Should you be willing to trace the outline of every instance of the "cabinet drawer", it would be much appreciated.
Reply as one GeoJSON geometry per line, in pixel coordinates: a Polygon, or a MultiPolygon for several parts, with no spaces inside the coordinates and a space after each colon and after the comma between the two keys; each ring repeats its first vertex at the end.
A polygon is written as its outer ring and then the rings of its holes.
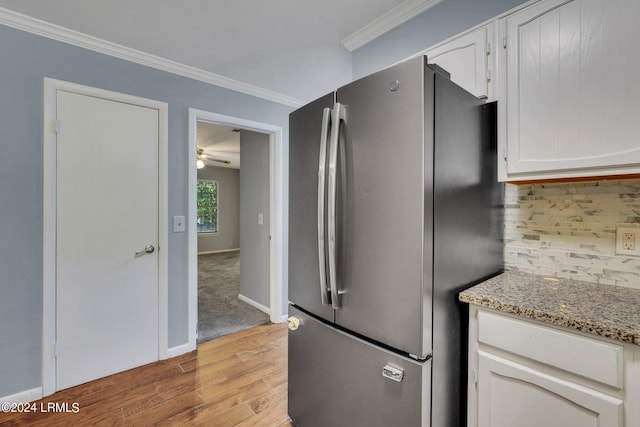
{"type": "Polygon", "coordinates": [[[574,334],[540,326],[525,321],[521,321],[480,311],[478,315],[478,336],[480,342],[541,363],[621,389],[623,388],[623,346],[592,339],[574,334]]]}

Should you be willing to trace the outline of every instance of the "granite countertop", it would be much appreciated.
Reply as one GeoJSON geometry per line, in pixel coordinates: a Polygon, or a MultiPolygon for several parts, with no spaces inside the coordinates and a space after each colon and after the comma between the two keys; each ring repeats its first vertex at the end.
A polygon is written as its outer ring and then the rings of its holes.
{"type": "Polygon", "coordinates": [[[459,297],[460,301],[572,329],[624,342],[640,345],[640,289],[636,289],[542,276],[512,271],[507,271],[502,274],[483,282],[460,293],[459,297]]]}

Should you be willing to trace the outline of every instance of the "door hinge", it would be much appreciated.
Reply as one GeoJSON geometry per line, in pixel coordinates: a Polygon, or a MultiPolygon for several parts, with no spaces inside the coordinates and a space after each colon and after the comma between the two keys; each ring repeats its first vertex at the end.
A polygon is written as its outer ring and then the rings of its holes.
{"type": "Polygon", "coordinates": [[[503,37],[503,48],[506,49],[507,49],[507,37],[503,37]]]}
{"type": "Polygon", "coordinates": [[[52,122],[52,132],[56,134],[59,134],[60,130],[60,121],[56,119],[55,118],[52,122]]]}
{"type": "Polygon", "coordinates": [[[486,77],[487,82],[491,82],[492,78],[492,74],[490,69],[488,69],[486,74],[487,78],[486,77]]]}
{"type": "Polygon", "coordinates": [[[508,152],[507,154],[507,150],[505,147],[503,150],[503,159],[506,161],[508,157],[507,156],[508,152]]]}
{"type": "Polygon", "coordinates": [[[477,384],[478,382],[478,369],[474,369],[473,373],[474,379],[474,384],[477,384]]]}
{"type": "Polygon", "coordinates": [[[57,343],[53,343],[51,346],[51,357],[53,358],[57,358],[58,356],[58,354],[57,343]]]}
{"type": "Polygon", "coordinates": [[[487,56],[491,55],[491,43],[487,43],[487,48],[486,52],[487,56]]]}

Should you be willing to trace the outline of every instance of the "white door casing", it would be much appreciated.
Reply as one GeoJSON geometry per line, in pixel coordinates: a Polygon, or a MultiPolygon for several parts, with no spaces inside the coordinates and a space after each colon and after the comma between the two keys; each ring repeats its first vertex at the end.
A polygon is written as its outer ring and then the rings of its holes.
{"type": "Polygon", "coordinates": [[[167,105],[162,103],[45,78],[44,181],[43,382],[43,394],[48,395],[58,390],[167,357],[167,248],[166,187],[167,105]],[[136,256],[149,243],[155,247],[154,253],[136,256]]]}
{"type": "Polygon", "coordinates": [[[188,213],[188,251],[189,325],[189,345],[192,349],[196,347],[197,331],[197,258],[196,195],[197,172],[196,165],[197,135],[197,121],[205,121],[215,124],[232,126],[238,128],[269,134],[270,138],[269,146],[270,170],[269,190],[270,196],[270,233],[271,237],[269,254],[270,264],[270,320],[275,323],[286,321],[286,310],[282,303],[286,270],[286,237],[285,222],[286,208],[284,195],[286,187],[285,183],[284,172],[288,167],[283,145],[282,128],[277,126],[201,110],[189,108],[189,129],[188,160],[189,164],[188,213]]]}

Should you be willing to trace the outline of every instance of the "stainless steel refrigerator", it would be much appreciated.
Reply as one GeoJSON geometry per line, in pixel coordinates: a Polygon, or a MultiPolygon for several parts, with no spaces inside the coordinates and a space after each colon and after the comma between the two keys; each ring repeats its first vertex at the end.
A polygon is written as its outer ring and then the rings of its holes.
{"type": "Polygon", "coordinates": [[[466,310],[456,301],[459,291],[502,271],[502,187],[496,179],[495,103],[487,104],[455,85],[441,69],[426,64],[425,57],[417,57],[353,82],[293,112],[290,116],[289,233],[289,415],[298,427],[379,426],[458,426],[466,424],[466,310]]]}

